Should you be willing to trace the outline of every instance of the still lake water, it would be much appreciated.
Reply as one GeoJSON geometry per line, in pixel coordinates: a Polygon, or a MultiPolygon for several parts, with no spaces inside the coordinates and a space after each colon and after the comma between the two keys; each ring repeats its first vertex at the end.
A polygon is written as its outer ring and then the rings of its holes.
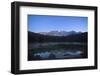
{"type": "Polygon", "coordinates": [[[86,43],[76,43],[78,42],[71,43],[61,42],[59,43],[55,42],[57,43],[53,43],[49,42],[51,43],[37,43],[29,44],[29,48],[28,46],[29,50],[29,54],[28,58],[29,56],[28,60],[44,60],[59,59],[69,59],[78,58],[82,58],[87,57],[86,52],[87,54],[87,48],[85,47],[87,47],[86,43]]]}
{"type": "Polygon", "coordinates": [[[56,51],[54,50],[51,52],[50,51],[47,51],[47,52],[35,53],[35,54],[33,52],[34,56],[37,56],[38,54],[42,59],[48,59],[49,57],[51,60],[52,58],[71,58],[71,57],[81,57],[82,52],[78,50],[75,50],[73,51],[73,50],[58,50],[56,51]],[[75,52],[74,52],[75,51],[75,52]]]}

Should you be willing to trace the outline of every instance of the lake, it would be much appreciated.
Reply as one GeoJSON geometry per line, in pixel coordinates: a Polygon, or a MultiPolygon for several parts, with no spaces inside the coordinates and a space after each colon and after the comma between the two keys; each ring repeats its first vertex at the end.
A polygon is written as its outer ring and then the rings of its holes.
{"type": "Polygon", "coordinates": [[[64,59],[72,59],[83,58],[87,58],[87,44],[85,43],[73,42],[69,43],[71,42],[51,42],[47,43],[30,43],[28,46],[28,60],[49,60],[64,59]]]}

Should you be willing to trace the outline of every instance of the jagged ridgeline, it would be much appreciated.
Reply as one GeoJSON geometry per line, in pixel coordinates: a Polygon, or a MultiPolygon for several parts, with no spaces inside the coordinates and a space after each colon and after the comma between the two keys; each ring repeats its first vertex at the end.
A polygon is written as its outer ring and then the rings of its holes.
{"type": "Polygon", "coordinates": [[[77,34],[73,34],[66,36],[53,36],[45,35],[38,33],[36,33],[28,31],[28,41],[29,43],[38,42],[40,43],[45,42],[87,42],[88,38],[88,33],[86,32],[82,32],[77,34]]]}

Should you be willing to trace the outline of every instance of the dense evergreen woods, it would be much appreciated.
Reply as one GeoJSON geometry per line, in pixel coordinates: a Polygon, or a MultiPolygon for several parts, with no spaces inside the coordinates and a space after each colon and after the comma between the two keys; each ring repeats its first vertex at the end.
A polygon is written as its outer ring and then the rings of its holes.
{"type": "Polygon", "coordinates": [[[43,35],[41,34],[28,31],[28,41],[29,43],[40,42],[38,43],[47,42],[87,42],[87,35],[88,33],[87,32],[76,34],[65,36],[53,36],[43,35]]]}

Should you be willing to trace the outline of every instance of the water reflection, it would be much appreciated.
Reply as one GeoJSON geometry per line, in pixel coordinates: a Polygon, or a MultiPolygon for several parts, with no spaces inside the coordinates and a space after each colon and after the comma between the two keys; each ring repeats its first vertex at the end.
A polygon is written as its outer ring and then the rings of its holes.
{"type": "Polygon", "coordinates": [[[66,58],[77,57],[81,57],[82,52],[78,50],[73,50],[75,51],[71,50],[63,50],[55,51],[55,50],[51,52],[49,51],[38,53],[33,53],[33,56],[40,56],[41,59],[47,59],[50,58],[48,59],[53,58],[66,58]]]}
{"type": "Polygon", "coordinates": [[[81,58],[87,58],[87,44],[85,43],[74,43],[76,42],[72,43],[63,43],[65,42],[61,43],[62,42],[58,43],[39,43],[29,44],[28,51],[29,49],[28,54],[28,60],[44,60],[59,59],[66,59],[81,58]]]}

